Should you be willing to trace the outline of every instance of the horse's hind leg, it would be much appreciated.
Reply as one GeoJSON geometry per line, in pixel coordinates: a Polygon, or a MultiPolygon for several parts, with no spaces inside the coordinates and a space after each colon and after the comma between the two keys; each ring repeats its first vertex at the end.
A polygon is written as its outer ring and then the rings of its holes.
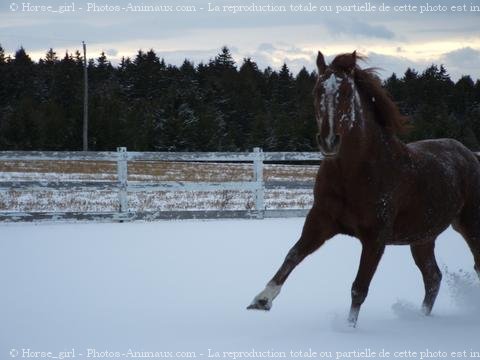
{"type": "Polygon", "coordinates": [[[471,251],[474,258],[475,263],[474,268],[477,274],[480,279],[480,209],[475,209],[475,211],[468,211],[464,210],[456,221],[452,224],[454,229],[460,233],[466,241],[471,251]]]}
{"type": "Polygon", "coordinates": [[[422,274],[425,288],[425,297],[423,303],[422,310],[426,316],[430,314],[439,291],[442,275],[436,261],[434,253],[435,241],[433,240],[426,243],[418,244],[411,244],[411,251],[415,262],[422,274]]]}
{"type": "Polygon", "coordinates": [[[466,241],[473,255],[475,264],[474,268],[480,280],[480,233],[479,231],[478,235],[473,235],[467,232],[463,231],[461,231],[461,233],[466,241]]]}
{"type": "Polygon", "coordinates": [[[320,247],[326,240],[335,235],[335,231],[327,215],[320,210],[312,208],[307,216],[300,239],[297,242],[289,251],[283,263],[275,275],[268,283],[264,290],[257,295],[246,309],[270,310],[273,301],[279,293],[282,286],[293,269],[306,257],[320,247]]]}
{"type": "Polygon", "coordinates": [[[474,268],[480,280],[480,236],[472,235],[468,235],[470,236],[464,236],[474,257],[474,259],[475,263],[474,268]]]}
{"type": "MultiPolygon", "coordinates": [[[[471,251],[474,258],[474,268],[476,271],[479,278],[480,278],[480,188],[476,187],[474,192],[471,195],[458,216],[452,224],[453,228],[463,236],[467,243],[471,251]]],[[[480,182],[479,180],[477,185],[480,186],[480,182]]]]}

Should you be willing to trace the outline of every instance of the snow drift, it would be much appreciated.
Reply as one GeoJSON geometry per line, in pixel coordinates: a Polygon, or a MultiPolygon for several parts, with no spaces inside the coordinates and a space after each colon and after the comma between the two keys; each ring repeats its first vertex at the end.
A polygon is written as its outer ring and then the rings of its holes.
{"type": "Polygon", "coordinates": [[[415,358],[452,358],[452,352],[480,352],[478,337],[480,326],[480,282],[473,270],[473,258],[462,238],[450,228],[437,241],[436,256],[445,278],[432,317],[421,316],[419,310],[423,295],[423,282],[407,247],[388,247],[372,283],[369,295],[362,309],[357,330],[344,326],[350,300],[350,287],[355,275],[360,255],[360,242],[348,237],[337,236],[308,258],[293,272],[269,313],[245,311],[245,307],[270,278],[300,234],[303,219],[273,219],[266,220],[184,221],[145,223],[103,224],[0,224],[0,282],[2,289],[0,300],[0,358],[8,358],[17,351],[49,351],[55,356],[74,350],[77,358],[116,357],[143,358],[147,356],[213,358],[217,353],[221,358],[283,357],[350,358],[390,352],[391,356],[416,352],[415,358]]]}

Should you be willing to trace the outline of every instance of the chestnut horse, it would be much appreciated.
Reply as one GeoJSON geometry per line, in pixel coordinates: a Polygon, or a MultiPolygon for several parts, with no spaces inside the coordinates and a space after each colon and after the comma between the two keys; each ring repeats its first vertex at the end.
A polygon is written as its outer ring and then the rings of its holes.
{"type": "Polygon", "coordinates": [[[361,69],[356,62],[362,58],[355,53],[339,55],[327,66],[320,51],[317,58],[318,78],[313,92],[316,118],[319,131],[317,138],[320,149],[324,157],[316,177],[313,205],[307,216],[300,238],[288,253],[282,265],[263,291],[255,297],[248,309],[270,310],[272,303],[292,270],[307,256],[316,250],[336,234],[345,234],[358,238],[363,246],[358,272],[351,289],[352,301],[348,321],[355,328],[361,306],[366,298],[372,278],[387,245],[410,245],[413,258],[423,277],[425,292],[422,309],[425,315],[430,314],[439,290],[442,276],[435,259],[434,250],[436,237],[450,225],[463,236],[473,254],[476,271],[480,278],[480,164],[475,155],[460,143],[451,139],[428,140],[405,144],[395,135],[406,128],[406,121],[372,69],[361,69]]]}

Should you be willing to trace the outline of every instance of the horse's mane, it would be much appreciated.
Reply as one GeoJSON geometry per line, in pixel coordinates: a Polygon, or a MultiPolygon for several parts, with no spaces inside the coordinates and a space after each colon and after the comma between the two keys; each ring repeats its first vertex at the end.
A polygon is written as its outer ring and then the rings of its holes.
{"type": "Polygon", "coordinates": [[[396,133],[404,133],[410,128],[408,117],[401,114],[398,107],[389,94],[382,86],[381,81],[379,77],[377,68],[370,68],[362,69],[356,64],[356,60],[366,60],[365,56],[357,54],[353,57],[355,62],[352,70],[352,54],[342,54],[335,57],[330,66],[334,70],[353,73],[355,84],[360,94],[365,99],[370,102],[370,106],[375,116],[376,121],[384,127],[390,129],[396,133]]]}

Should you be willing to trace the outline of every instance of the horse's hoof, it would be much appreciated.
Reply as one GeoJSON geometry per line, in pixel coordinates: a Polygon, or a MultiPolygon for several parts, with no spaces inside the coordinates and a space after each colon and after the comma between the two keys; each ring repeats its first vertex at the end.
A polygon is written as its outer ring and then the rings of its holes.
{"type": "Polygon", "coordinates": [[[280,292],[281,286],[271,282],[267,284],[266,288],[255,297],[252,302],[246,309],[249,309],[268,311],[271,309],[273,301],[280,292]]]}
{"type": "Polygon", "coordinates": [[[355,319],[348,319],[347,323],[348,327],[352,328],[356,328],[357,326],[357,320],[355,319]]]}
{"type": "Polygon", "coordinates": [[[348,326],[352,328],[356,328],[357,324],[360,307],[355,307],[352,306],[351,310],[350,308],[350,312],[348,318],[348,326]]]}
{"type": "Polygon", "coordinates": [[[426,305],[422,305],[421,311],[424,316],[430,316],[432,311],[432,307],[426,305]]]}
{"type": "Polygon", "coordinates": [[[246,308],[249,310],[259,310],[268,311],[271,309],[272,303],[266,298],[263,298],[259,299],[254,299],[254,301],[246,308]]]}

